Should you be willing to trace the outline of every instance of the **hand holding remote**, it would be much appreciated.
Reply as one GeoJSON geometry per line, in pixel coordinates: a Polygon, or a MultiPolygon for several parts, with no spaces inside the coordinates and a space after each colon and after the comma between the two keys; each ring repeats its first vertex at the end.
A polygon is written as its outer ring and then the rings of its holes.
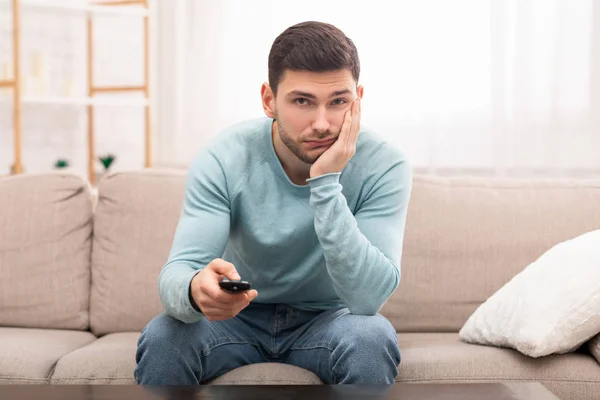
{"type": "Polygon", "coordinates": [[[219,283],[224,277],[230,280],[239,280],[241,279],[234,266],[234,265],[221,259],[216,259],[211,262],[200,272],[192,279],[190,290],[193,299],[204,315],[209,320],[223,320],[233,318],[251,302],[258,295],[257,291],[253,289],[239,293],[232,293],[222,289],[219,283]]]}

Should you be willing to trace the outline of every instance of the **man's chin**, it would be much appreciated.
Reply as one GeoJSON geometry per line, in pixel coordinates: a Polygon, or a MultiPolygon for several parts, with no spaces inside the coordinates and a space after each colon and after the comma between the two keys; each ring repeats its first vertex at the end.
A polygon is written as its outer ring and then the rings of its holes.
{"type": "Polygon", "coordinates": [[[305,153],[300,156],[296,154],[297,158],[301,160],[303,162],[310,165],[314,164],[321,156],[324,152],[325,153],[326,149],[323,150],[313,151],[309,153],[305,153]]]}
{"type": "Polygon", "coordinates": [[[306,164],[310,165],[314,164],[321,155],[321,154],[315,155],[317,156],[304,154],[300,155],[296,154],[296,157],[301,161],[306,164]]]}

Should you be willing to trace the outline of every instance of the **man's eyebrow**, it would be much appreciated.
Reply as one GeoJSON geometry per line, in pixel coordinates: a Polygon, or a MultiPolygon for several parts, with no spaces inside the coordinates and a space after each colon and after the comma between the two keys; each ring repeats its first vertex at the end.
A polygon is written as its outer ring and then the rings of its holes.
{"type": "Polygon", "coordinates": [[[295,90],[290,92],[289,92],[287,96],[297,96],[309,98],[313,99],[317,98],[312,94],[307,92],[297,91],[299,90],[295,90]]]}
{"type": "MultiPolygon", "coordinates": [[[[297,90],[295,90],[288,93],[288,96],[297,96],[304,97],[312,99],[313,99],[317,98],[312,94],[310,93],[297,90]]],[[[335,97],[347,94],[351,94],[352,92],[348,89],[343,89],[345,90],[341,90],[333,92],[330,96],[331,97],[335,97]]]]}
{"type": "Polygon", "coordinates": [[[352,93],[349,89],[345,89],[343,90],[337,91],[332,93],[330,97],[335,97],[347,94],[351,94],[352,93]]]}

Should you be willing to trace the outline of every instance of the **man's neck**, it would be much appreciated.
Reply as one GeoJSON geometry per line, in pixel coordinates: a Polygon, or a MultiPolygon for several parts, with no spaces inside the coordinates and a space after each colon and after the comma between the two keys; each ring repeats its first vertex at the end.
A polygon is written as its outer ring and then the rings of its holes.
{"type": "Polygon", "coordinates": [[[294,184],[301,185],[306,185],[306,181],[310,176],[310,165],[303,162],[295,156],[281,140],[278,131],[277,123],[273,120],[272,129],[272,140],[276,154],[281,163],[284,170],[289,178],[294,184]]]}

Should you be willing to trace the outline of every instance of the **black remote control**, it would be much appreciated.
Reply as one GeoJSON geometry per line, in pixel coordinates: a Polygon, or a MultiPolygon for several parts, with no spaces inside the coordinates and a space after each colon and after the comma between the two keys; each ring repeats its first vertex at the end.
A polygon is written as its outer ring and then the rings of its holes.
{"type": "Polygon", "coordinates": [[[225,290],[232,293],[240,293],[251,289],[251,285],[249,282],[241,280],[230,280],[226,278],[219,282],[220,287],[225,290]]]}

